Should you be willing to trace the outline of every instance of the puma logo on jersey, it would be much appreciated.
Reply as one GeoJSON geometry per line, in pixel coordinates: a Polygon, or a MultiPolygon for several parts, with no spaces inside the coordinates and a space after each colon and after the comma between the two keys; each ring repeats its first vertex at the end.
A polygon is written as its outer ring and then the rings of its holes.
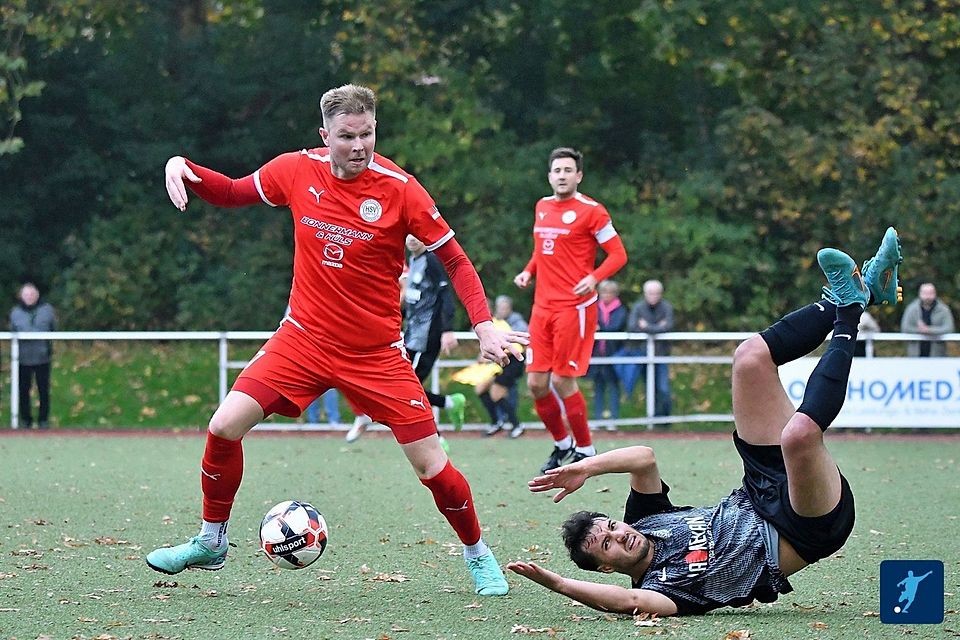
{"type": "Polygon", "coordinates": [[[316,190],[313,186],[309,186],[308,192],[315,196],[317,204],[319,204],[320,198],[323,193],[325,193],[325,189],[323,189],[318,192],[316,190]]]}
{"type": "Polygon", "coordinates": [[[423,409],[426,409],[425,404],[423,400],[421,399],[410,399],[409,401],[409,405],[412,406],[418,406],[423,409]]]}
{"type": "Polygon", "coordinates": [[[468,502],[469,501],[465,500],[462,506],[458,508],[450,507],[443,508],[447,511],[452,511],[454,512],[467,510],[468,506],[468,502]]]}
{"type": "Polygon", "coordinates": [[[540,211],[538,211],[537,214],[538,215],[540,220],[543,220],[545,217],[546,216],[546,212],[540,211]]]}

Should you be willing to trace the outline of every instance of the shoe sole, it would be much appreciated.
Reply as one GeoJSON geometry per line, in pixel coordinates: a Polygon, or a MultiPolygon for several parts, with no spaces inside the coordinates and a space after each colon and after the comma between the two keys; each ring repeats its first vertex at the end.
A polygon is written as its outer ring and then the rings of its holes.
{"type": "Polygon", "coordinates": [[[195,569],[209,571],[214,571],[222,569],[225,565],[225,562],[217,565],[193,565],[185,567],[182,571],[171,571],[155,565],[147,560],[146,563],[150,568],[158,572],[168,575],[176,575],[187,569],[195,569]]]}

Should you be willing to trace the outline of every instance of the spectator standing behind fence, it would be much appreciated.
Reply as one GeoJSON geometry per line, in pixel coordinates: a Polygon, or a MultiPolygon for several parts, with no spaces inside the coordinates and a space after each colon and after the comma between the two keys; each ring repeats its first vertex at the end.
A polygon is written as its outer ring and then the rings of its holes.
{"type": "MultiPolygon", "coordinates": [[[[673,306],[663,298],[664,285],[658,280],[650,279],[643,284],[643,300],[633,305],[628,322],[628,331],[634,332],[638,331],[650,334],[658,334],[672,331],[674,326],[673,306]]],[[[655,368],[655,416],[670,416],[672,409],[672,403],[668,365],[664,363],[656,363],[655,368]]],[[[665,356],[670,354],[670,346],[667,341],[655,342],[655,355],[665,356]]],[[[647,366],[641,365],[639,371],[639,379],[646,381],[647,366]]],[[[632,386],[628,388],[632,391],[632,386]]]]}
{"type": "MultiPolygon", "coordinates": [[[[32,428],[33,422],[32,404],[30,398],[32,385],[35,379],[39,398],[38,427],[47,430],[49,422],[49,395],[52,342],[45,340],[22,340],[19,344],[19,404],[20,424],[26,428],[32,428]]],[[[20,288],[18,304],[13,307],[10,313],[10,328],[12,332],[39,332],[54,331],[56,327],[55,311],[52,305],[40,299],[40,292],[33,283],[26,283],[20,288]]]]}
{"type": "MultiPolygon", "coordinates": [[[[520,437],[524,432],[524,428],[517,415],[517,382],[524,372],[525,366],[521,360],[511,360],[509,364],[490,379],[484,380],[475,385],[476,392],[491,418],[491,423],[484,432],[485,437],[494,435],[509,425],[509,437],[514,438],[520,437]]],[[[526,332],[528,325],[520,313],[514,311],[512,299],[505,295],[498,295],[492,310],[495,325],[502,329],[526,332]]]]}
{"type": "Polygon", "coordinates": [[[587,415],[586,403],[576,380],[586,374],[593,345],[597,314],[596,283],[610,277],[626,264],[627,253],[605,207],[598,202],[580,193],[578,187],[583,178],[582,153],[570,148],[559,148],[552,151],[548,160],[548,180],[554,194],[540,199],[535,205],[533,254],[525,269],[513,279],[518,288],[526,288],[536,276],[537,281],[530,323],[530,345],[527,351],[527,382],[537,413],[554,440],[554,448],[541,470],[556,468],[565,462],[595,455],[587,415]],[[595,266],[598,246],[608,255],[599,266],[595,266]],[[563,418],[565,412],[573,438],[569,434],[563,418]]]}
{"type": "Polygon", "coordinates": [[[332,426],[341,424],[341,418],[339,408],[339,393],[335,388],[331,388],[312,402],[306,409],[306,421],[311,424],[316,424],[320,422],[320,406],[322,402],[328,424],[332,426]]]}
{"type": "MultiPolygon", "coordinates": [[[[594,385],[594,418],[599,419],[619,419],[621,389],[620,382],[613,365],[607,364],[591,364],[588,371],[594,385]]],[[[611,280],[605,280],[598,285],[598,332],[622,332],[626,330],[628,315],[627,310],[619,298],[619,284],[611,280]]],[[[623,344],[621,340],[597,340],[594,345],[592,357],[612,357],[618,354],[623,344]]]]}
{"type": "MultiPolygon", "coordinates": [[[[906,333],[917,333],[929,336],[937,336],[954,332],[954,321],[952,313],[949,307],[938,299],[935,285],[928,282],[920,285],[917,299],[912,302],[906,307],[901,322],[901,332],[906,333]]],[[[946,344],[942,341],[924,341],[907,343],[907,355],[911,357],[942,357],[946,355],[946,344]]]]}
{"type": "Polygon", "coordinates": [[[859,337],[855,349],[854,356],[866,356],[866,347],[864,338],[872,337],[874,334],[882,332],[877,320],[865,309],[861,315],[858,327],[858,333],[859,337]]]}

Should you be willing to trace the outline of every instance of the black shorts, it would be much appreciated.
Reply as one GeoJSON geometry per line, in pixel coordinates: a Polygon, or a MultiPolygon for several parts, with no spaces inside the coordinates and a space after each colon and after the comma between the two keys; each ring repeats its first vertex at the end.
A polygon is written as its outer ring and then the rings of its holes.
{"type": "Polygon", "coordinates": [[[733,439],[744,466],[744,487],[757,513],[776,528],[777,532],[792,545],[802,559],[811,564],[838,551],[847,540],[854,526],[855,515],[853,494],[845,477],[841,474],[841,494],[839,503],[830,513],[815,517],[804,517],[797,514],[790,505],[786,472],[780,445],[756,445],[744,442],[734,430],[733,439]]]}
{"type": "Polygon", "coordinates": [[[523,360],[518,360],[511,356],[509,362],[498,375],[494,377],[493,382],[507,388],[512,388],[523,374],[525,370],[525,365],[523,360]]]}

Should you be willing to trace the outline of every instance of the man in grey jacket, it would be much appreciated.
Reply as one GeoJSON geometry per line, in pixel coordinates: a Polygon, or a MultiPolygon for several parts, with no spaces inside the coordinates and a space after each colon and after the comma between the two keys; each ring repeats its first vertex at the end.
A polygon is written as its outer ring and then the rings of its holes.
{"type": "MultiPolygon", "coordinates": [[[[906,307],[901,322],[901,332],[906,333],[917,333],[933,337],[954,332],[954,321],[952,313],[949,307],[937,299],[937,292],[934,284],[927,282],[920,285],[917,299],[912,302],[906,307]]],[[[923,340],[925,341],[908,343],[907,350],[907,355],[911,357],[942,357],[946,355],[946,343],[938,340],[923,340]]]]}
{"type": "MultiPolygon", "coordinates": [[[[22,340],[19,346],[19,408],[21,424],[27,428],[33,427],[33,416],[30,395],[33,380],[36,381],[39,398],[39,408],[38,423],[40,429],[48,428],[50,368],[52,347],[50,341],[40,340],[22,340]]],[[[54,331],[56,327],[55,309],[48,303],[40,300],[39,290],[34,284],[27,282],[21,288],[19,294],[19,303],[10,311],[10,328],[12,332],[31,332],[54,331]]]]}

